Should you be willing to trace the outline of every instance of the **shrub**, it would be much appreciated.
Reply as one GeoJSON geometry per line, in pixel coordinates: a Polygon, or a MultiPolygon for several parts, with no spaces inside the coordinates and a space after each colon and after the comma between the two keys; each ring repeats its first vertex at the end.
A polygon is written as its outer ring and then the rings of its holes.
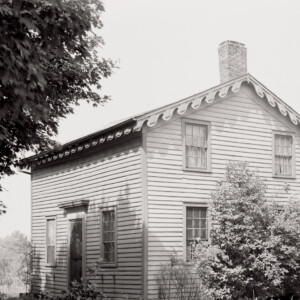
{"type": "Polygon", "coordinates": [[[80,299],[83,300],[106,299],[105,295],[101,291],[97,291],[95,285],[94,286],[90,281],[86,280],[85,284],[82,279],[80,282],[74,281],[71,283],[71,287],[70,288],[66,290],[62,290],[61,295],[55,295],[51,293],[45,292],[41,292],[38,294],[33,295],[38,298],[44,299],[55,300],[76,300],[80,299]]]}
{"type": "Polygon", "coordinates": [[[172,258],[170,264],[162,265],[157,275],[156,280],[158,287],[158,299],[169,300],[169,299],[176,300],[198,300],[202,298],[203,291],[201,283],[200,278],[191,265],[185,263],[172,258]]]}
{"type": "Polygon", "coordinates": [[[211,240],[211,245],[198,244],[195,253],[195,261],[198,271],[206,275],[202,277],[206,288],[215,299],[246,299],[258,297],[262,299],[279,295],[295,295],[300,293],[300,239],[299,232],[300,208],[298,202],[290,201],[281,212],[276,205],[268,201],[265,195],[266,186],[256,173],[243,163],[230,163],[227,167],[224,180],[220,182],[216,192],[212,193],[212,214],[215,220],[210,234],[211,240]]]}

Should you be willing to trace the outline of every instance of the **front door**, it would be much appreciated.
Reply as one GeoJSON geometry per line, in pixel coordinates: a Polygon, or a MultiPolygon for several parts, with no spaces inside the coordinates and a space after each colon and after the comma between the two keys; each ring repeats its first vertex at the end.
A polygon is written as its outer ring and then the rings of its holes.
{"type": "Polygon", "coordinates": [[[70,286],[72,282],[76,280],[78,282],[80,282],[82,278],[83,274],[83,238],[83,224],[82,219],[76,219],[72,220],[69,220],[69,276],[69,286],[70,286]]]}

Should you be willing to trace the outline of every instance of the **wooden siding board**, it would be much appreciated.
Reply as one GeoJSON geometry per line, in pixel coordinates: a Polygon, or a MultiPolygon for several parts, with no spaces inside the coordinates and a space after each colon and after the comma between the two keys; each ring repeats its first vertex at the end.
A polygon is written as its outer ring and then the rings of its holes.
{"type": "MultiPolygon", "coordinates": [[[[265,181],[268,187],[267,196],[281,203],[287,201],[289,196],[283,189],[283,183],[289,183],[293,193],[300,195],[300,187],[299,180],[272,178],[272,130],[291,131],[291,126],[286,125],[286,120],[273,108],[265,109],[257,103],[262,100],[258,98],[253,99],[248,95],[242,92],[240,94],[232,96],[199,110],[187,114],[183,118],[211,122],[211,150],[212,169],[211,173],[191,172],[183,170],[183,155],[181,125],[181,117],[177,116],[168,122],[159,122],[155,127],[148,130],[146,142],[147,152],[148,228],[148,299],[157,299],[157,288],[155,277],[162,263],[168,263],[172,254],[182,258],[183,252],[183,202],[197,203],[202,202],[209,202],[211,198],[211,191],[216,188],[216,183],[223,177],[226,163],[230,160],[242,160],[248,162],[251,167],[257,169],[260,175],[265,181]]],[[[296,144],[296,175],[300,177],[300,150],[299,131],[297,131],[295,140],[296,144]]]]}
{"type": "MultiPolygon", "coordinates": [[[[111,293],[121,290],[126,294],[136,295],[141,294],[142,290],[141,274],[142,270],[142,242],[141,221],[142,208],[141,201],[141,165],[140,138],[136,137],[123,144],[114,147],[107,151],[95,153],[74,160],[49,167],[45,167],[33,170],[32,183],[32,241],[41,259],[35,260],[36,264],[34,280],[36,289],[44,289],[58,292],[66,288],[67,252],[67,220],[63,210],[58,208],[58,204],[68,200],[85,199],[90,200],[90,205],[87,211],[86,220],[86,254],[87,266],[91,266],[101,255],[101,243],[100,238],[101,234],[100,211],[101,207],[118,205],[118,234],[117,248],[118,266],[110,270],[115,275],[115,282],[110,279],[105,282],[103,288],[111,293]],[[57,215],[57,259],[60,267],[50,269],[44,266],[45,244],[45,215],[57,215]],[[126,282],[128,287],[123,289],[126,282]],[[50,279],[54,276],[55,280],[50,279]],[[132,281],[133,276],[136,280],[132,281]]],[[[95,282],[100,283],[99,279],[95,282]]]]}

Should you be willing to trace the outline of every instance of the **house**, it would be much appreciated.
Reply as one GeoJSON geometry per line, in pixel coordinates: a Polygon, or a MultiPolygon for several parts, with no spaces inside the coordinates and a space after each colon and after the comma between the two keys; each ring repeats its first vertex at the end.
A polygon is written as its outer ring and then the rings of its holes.
{"type": "Polygon", "coordinates": [[[66,289],[71,280],[89,277],[89,269],[102,256],[101,273],[94,281],[111,298],[125,293],[131,300],[141,296],[145,299],[157,299],[156,275],[161,265],[169,262],[172,255],[189,261],[191,255],[190,242],[196,238],[207,239],[210,225],[207,221],[207,211],[210,201],[210,195],[223,175],[227,161],[240,160],[248,162],[251,167],[256,169],[267,184],[267,196],[283,204],[291,195],[298,196],[300,191],[300,116],[291,108],[247,72],[247,54],[244,44],[226,40],[219,46],[220,71],[221,83],[205,91],[171,104],[119,122],[105,129],[64,145],[59,149],[41,153],[23,160],[23,167],[31,167],[32,185],[32,242],[35,250],[33,276],[33,289],[56,292],[66,289]]]}

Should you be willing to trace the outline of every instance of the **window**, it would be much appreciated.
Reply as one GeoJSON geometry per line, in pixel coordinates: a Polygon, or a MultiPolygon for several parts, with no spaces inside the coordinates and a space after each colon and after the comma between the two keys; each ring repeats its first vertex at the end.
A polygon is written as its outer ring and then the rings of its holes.
{"type": "Polygon", "coordinates": [[[210,124],[206,122],[195,121],[191,120],[183,120],[184,152],[184,165],[185,169],[193,170],[206,171],[210,171],[210,124]]]}
{"type": "Polygon", "coordinates": [[[55,266],[56,260],[56,219],[54,218],[47,218],[46,221],[46,265],[49,266],[55,266]]]}
{"type": "Polygon", "coordinates": [[[274,136],[274,167],[273,174],[276,176],[293,176],[293,135],[291,134],[283,134],[275,133],[274,136]]]}
{"type": "Polygon", "coordinates": [[[115,209],[109,209],[111,210],[106,210],[102,211],[102,229],[103,251],[103,255],[104,263],[107,264],[116,264],[116,222],[115,209]]]}
{"type": "Polygon", "coordinates": [[[208,235],[207,212],[207,207],[193,206],[185,206],[185,237],[186,261],[190,261],[192,259],[194,244],[201,240],[202,241],[208,241],[208,235]]]}

